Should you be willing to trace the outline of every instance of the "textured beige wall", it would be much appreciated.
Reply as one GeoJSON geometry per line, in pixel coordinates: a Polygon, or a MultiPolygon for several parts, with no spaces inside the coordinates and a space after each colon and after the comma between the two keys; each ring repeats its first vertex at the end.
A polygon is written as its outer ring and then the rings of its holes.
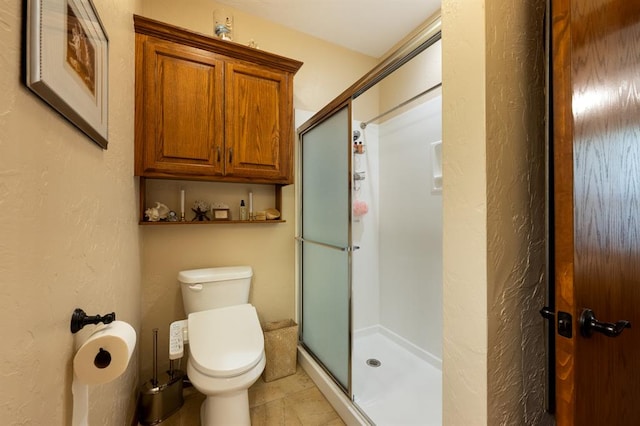
{"type": "Polygon", "coordinates": [[[445,271],[444,298],[444,423],[450,425],[546,424],[552,420],[544,414],[543,375],[543,325],[537,312],[544,301],[544,110],[542,28],[544,1],[529,0],[507,8],[497,0],[470,2],[443,0],[443,119],[445,271]]]}
{"type": "Polygon", "coordinates": [[[544,305],[545,283],[545,230],[544,225],[545,211],[544,170],[545,114],[543,25],[545,0],[528,0],[518,3],[518,8],[505,8],[503,1],[486,1],[486,27],[494,30],[486,33],[487,207],[487,244],[488,348],[488,425],[511,424],[536,425],[551,424],[544,411],[545,351],[543,321],[537,311],[544,305]]]}
{"type": "MultiPolygon", "coordinates": [[[[185,317],[176,273],[184,269],[230,265],[251,265],[254,270],[250,302],[255,305],[262,322],[295,317],[295,236],[294,184],[283,188],[283,218],[288,222],[280,224],[238,225],[205,225],[193,227],[145,227],[143,231],[142,346],[141,369],[142,379],[147,380],[151,373],[152,328],[159,328],[160,365],[167,365],[168,327],[172,321],[185,317]]],[[[304,65],[294,78],[294,108],[310,111],[319,110],[373,67],[376,60],[240,12],[233,12],[237,34],[234,40],[243,43],[252,37],[263,50],[302,61],[304,65]]],[[[256,194],[256,209],[262,209],[273,206],[273,197],[262,192],[272,190],[272,186],[221,185],[193,182],[164,181],[156,186],[147,202],[163,201],[176,210],[179,203],[179,189],[185,188],[187,195],[187,209],[195,199],[202,198],[208,201],[223,201],[229,203],[235,218],[240,199],[246,199],[250,187],[256,194]]],[[[206,34],[212,34],[213,11],[217,6],[209,0],[191,0],[186,8],[183,3],[166,0],[144,0],[142,15],[206,34]]]]}
{"type": "MultiPolygon", "coordinates": [[[[136,0],[95,0],[96,6],[110,38],[109,95],[109,150],[103,151],[21,84],[20,66],[22,2],[0,2],[0,188],[0,319],[3,341],[0,358],[0,424],[71,425],[72,401],[72,360],[77,342],[95,327],[90,326],[75,337],[68,329],[73,308],[80,307],[90,314],[116,312],[118,318],[140,328],[140,241],[136,215],[136,186],[133,176],[133,115],[134,99],[132,14],[139,6],[136,0]]],[[[124,425],[133,415],[133,396],[138,382],[137,351],[127,372],[113,383],[91,387],[89,423],[95,425],[124,425]]]]}
{"type": "Polygon", "coordinates": [[[454,426],[487,424],[487,310],[486,147],[487,134],[486,123],[484,1],[444,0],[442,5],[443,101],[443,307],[443,424],[454,426]]]}

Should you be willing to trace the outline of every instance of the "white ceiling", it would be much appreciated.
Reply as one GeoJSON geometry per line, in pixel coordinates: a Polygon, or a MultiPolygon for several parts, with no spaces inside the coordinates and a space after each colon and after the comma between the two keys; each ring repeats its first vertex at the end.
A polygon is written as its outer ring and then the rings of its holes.
{"type": "Polygon", "coordinates": [[[376,58],[380,57],[399,41],[415,29],[430,16],[440,8],[440,0],[217,0],[218,2],[251,14],[365,54],[376,58]]]}

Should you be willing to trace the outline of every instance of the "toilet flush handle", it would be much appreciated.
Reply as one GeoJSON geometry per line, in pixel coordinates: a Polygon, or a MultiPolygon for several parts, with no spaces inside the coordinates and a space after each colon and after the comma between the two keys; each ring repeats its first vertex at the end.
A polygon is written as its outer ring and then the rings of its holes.
{"type": "Polygon", "coordinates": [[[201,284],[191,284],[193,285],[189,285],[189,289],[193,291],[201,291],[203,289],[203,285],[201,284]]]}

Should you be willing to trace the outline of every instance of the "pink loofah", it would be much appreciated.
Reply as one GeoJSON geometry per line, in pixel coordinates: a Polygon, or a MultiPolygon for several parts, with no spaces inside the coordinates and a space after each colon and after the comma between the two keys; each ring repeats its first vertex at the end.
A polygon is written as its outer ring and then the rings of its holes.
{"type": "Polygon", "coordinates": [[[361,216],[365,215],[368,211],[368,206],[366,202],[358,200],[355,200],[353,204],[353,212],[354,216],[361,216]]]}

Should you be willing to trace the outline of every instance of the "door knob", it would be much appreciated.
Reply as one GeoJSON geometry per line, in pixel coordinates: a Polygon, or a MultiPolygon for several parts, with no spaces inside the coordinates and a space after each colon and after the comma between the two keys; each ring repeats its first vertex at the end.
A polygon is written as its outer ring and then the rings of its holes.
{"type": "Polygon", "coordinates": [[[631,328],[631,324],[629,321],[623,320],[612,323],[601,322],[596,319],[594,312],[590,309],[584,309],[580,318],[580,332],[583,337],[591,337],[594,331],[604,334],[609,337],[616,337],[621,334],[625,328],[631,328]]]}

